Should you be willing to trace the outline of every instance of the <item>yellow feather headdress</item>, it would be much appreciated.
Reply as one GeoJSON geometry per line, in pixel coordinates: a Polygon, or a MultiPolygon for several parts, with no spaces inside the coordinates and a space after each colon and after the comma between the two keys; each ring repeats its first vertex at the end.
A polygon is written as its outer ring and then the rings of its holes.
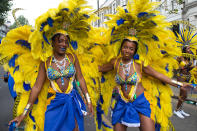
{"type": "Polygon", "coordinates": [[[60,3],[58,8],[49,9],[48,11],[36,19],[35,30],[32,34],[29,39],[30,43],[32,43],[32,54],[36,59],[41,58],[41,60],[45,61],[47,57],[51,56],[52,54],[52,48],[51,43],[52,43],[51,39],[53,35],[59,31],[65,31],[69,36],[71,40],[71,43],[72,49],[77,50],[79,43],[83,43],[82,41],[86,39],[88,37],[88,33],[91,27],[90,24],[94,16],[89,6],[86,5],[87,1],[85,0],[68,0],[61,3],[60,3]]]}
{"type": "Polygon", "coordinates": [[[177,31],[176,33],[177,37],[176,38],[176,42],[180,45],[178,46],[182,48],[186,47],[190,47],[190,48],[194,54],[195,52],[196,54],[197,46],[197,33],[194,27],[193,29],[192,26],[188,24],[184,24],[182,28],[181,27],[179,34],[177,31]]]}
{"type": "MultiPolygon", "coordinates": [[[[116,51],[118,54],[120,48],[120,44],[124,38],[135,37],[139,44],[137,53],[141,56],[143,56],[150,60],[153,58],[161,59],[162,55],[161,50],[165,50],[165,52],[172,46],[177,46],[177,43],[173,41],[173,40],[168,37],[171,32],[168,28],[171,24],[165,20],[165,16],[159,15],[160,12],[155,10],[158,7],[159,3],[157,2],[152,2],[148,0],[128,0],[128,4],[125,10],[122,6],[117,8],[117,13],[114,15],[109,15],[107,16],[111,19],[110,20],[106,22],[106,23],[109,28],[109,33],[111,33],[109,40],[111,45],[115,44],[116,46],[116,51]]],[[[175,51],[176,52],[179,50],[175,51]]]]}

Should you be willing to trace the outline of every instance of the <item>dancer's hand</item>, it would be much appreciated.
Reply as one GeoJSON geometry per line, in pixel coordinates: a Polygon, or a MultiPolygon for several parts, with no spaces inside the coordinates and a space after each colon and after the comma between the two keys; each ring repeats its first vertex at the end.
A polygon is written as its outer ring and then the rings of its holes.
{"type": "Polygon", "coordinates": [[[18,123],[16,125],[17,128],[19,126],[24,119],[25,118],[25,114],[24,116],[23,114],[19,116],[14,118],[14,119],[9,122],[9,126],[10,125],[14,122],[18,123]]]}
{"type": "Polygon", "coordinates": [[[187,90],[193,88],[194,88],[191,84],[187,83],[183,83],[183,87],[182,85],[181,90],[187,90]]]}
{"type": "Polygon", "coordinates": [[[88,103],[88,109],[90,113],[91,117],[92,116],[94,115],[94,111],[93,108],[92,103],[88,103]]]}

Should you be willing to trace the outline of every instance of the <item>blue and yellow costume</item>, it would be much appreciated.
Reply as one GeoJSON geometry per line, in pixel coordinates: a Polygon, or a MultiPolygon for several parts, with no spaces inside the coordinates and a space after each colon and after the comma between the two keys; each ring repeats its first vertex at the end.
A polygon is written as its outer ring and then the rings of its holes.
{"type": "MultiPolygon", "coordinates": [[[[142,82],[141,81],[141,79],[137,73],[135,68],[134,61],[133,63],[134,72],[133,74],[129,76],[127,80],[122,79],[120,75],[118,74],[119,72],[119,68],[120,64],[118,65],[117,74],[116,73],[115,80],[117,84],[118,84],[120,88],[119,89],[120,94],[116,104],[113,110],[112,120],[112,124],[114,125],[118,123],[120,123],[129,127],[140,127],[140,120],[139,113],[140,113],[150,118],[151,116],[151,111],[150,104],[146,97],[145,93],[140,94],[137,98],[132,98],[137,96],[135,96],[135,91],[137,88],[138,83],[142,82]],[[128,96],[130,98],[126,98],[123,94],[122,90],[121,89],[121,85],[123,85],[128,86],[125,84],[131,85],[131,89],[128,96]]],[[[115,66],[117,62],[117,60],[116,59],[115,66]]]]}
{"type": "MultiPolygon", "coordinates": [[[[67,0],[69,1],[64,1],[59,4],[58,8],[49,9],[48,11],[37,18],[35,22],[35,28],[27,25],[19,27],[8,32],[6,37],[2,41],[0,52],[0,63],[4,65],[4,70],[9,71],[14,80],[14,89],[20,96],[19,102],[16,109],[16,117],[22,114],[27,103],[31,90],[35,83],[36,79],[38,75],[39,67],[41,62],[46,62],[53,54],[52,39],[51,41],[52,36],[56,33],[67,33],[70,38],[68,52],[73,52],[77,55],[78,51],[83,47],[84,43],[86,43],[91,25],[92,19],[94,16],[86,5],[88,1],[82,0],[67,0]]],[[[48,80],[46,80],[38,97],[34,104],[32,109],[27,116],[25,120],[25,130],[34,130],[38,131],[43,130],[53,130],[51,129],[73,130],[75,126],[75,119],[79,127],[80,131],[83,130],[83,115],[86,111],[85,106],[81,98],[73,88],[73,82],[75,73],[75,69],[73,63],[67,58],[70,64],[66,70],[61,74],[56,71],[50,66],[46,68],[48,80]],[[65,77],[70,78],[69,85],[66,92],[62,92],[55,81],[60,77],[65,77]],[[51,89],[49,87],[51,82],[51,89]],[[59,113],[62,111],[62,114],[59,113]]]]}
{"type": "MultiPolygon", "coordinates": [[[[106,64],[111,59],[119,56],[121,45],[124,39],[131,39],[137,41],[138,45],[138,49],[136,53],[136,58],[135,62],[145,66],[143,67],[150,66],[155,70],[169,77],[174,76],[172,71],[174,68],[178,68],[178,64],[174,57],[178,55],[179,57],[181,54],[181,50],[177,47],[177,43],[171,38],[168,36],[174,36],[173,32],[172,32],[167,28],[170,27],[170,23],[165,20],[165,16],[160,15],[159,11],[156,10],[159,4],[158,2],[153,2],[149,0],[128,0],[127,6],[125,8],[121,7],[117,7],[117,13],[113,15],[112,14],[108,14],[109,20],[105,22],[108,27],[108,31],[105,35],[109,37],[107,50],[105,56],[108,58],[106,64]],[[161,60],[163,62],[157,62],[161,60]]],[[[125,114],[120,112],[122,112],[119,106],[125,108],[127,104],[131,108],[136,110],[137,114],[141,111],[138,108],[138,104],[142,102],[145,104],[145,111],[144,115],[149,117],[155,122],[156,126],[156,130],[169,130],[172,126],[169,118],[172,114],[171,96],[173,95],[172,91],[169,85],[165,84],[158,80],[149,76],[142,72],[142,76],[141,81],[143,86],[145,90],[144,94],[142,94],[132,102],[124,101],[123,95],[121,95],[117,104],[114,110],[121,113],[115,113],[119,118],[123,118],[126,122],[131,123],[135,120],[129,119],[129,113],[125,114]]],[[[105,74],[103,76],[105,80],[102,84],[102,89],[106,91],[105,87],[106,89],[111,90],[115,87],[113,82],[114,80],[110,74],[105,74]]],[[[120,120],[114,121],[113,124],[123,121],[121,119],[120,120]]],[[[139,119],[134,122],[139,127],[139,119]]],[[[125,81],[121,82],[122,81],[119,77],[119,83],[125,83],[125,81]]],[[[134,72],[133,76],[137,75],[134,72]]],[[[103,97],[105,93],[106,94],[103,90],[103,97]]],[[[129,82],[133,84],[136,82],[129,82]]],[[[114,76],[116,72],[113,72],[114,76]]],[[[134,84],[132,88],[134,90],[134,84]]]]}
{"type": "Polygon", "coordinates": [[[86,115],[86,108],[84,103],[80,95],[73,88],[73,84],[75,76],[75,68],[73,63],[69,59],[67,55],[66,55],[65,59],[69,62],[68,67],[64,70],[62,74],[56,70],[51,66],[52,59],[51,57],[50,64],[47,68],[47,64],[45,62],[45,67],[47,71],[47,76],[50,81],[51,85],[51,90],[49,93],[51,96],[48,101],[47,109],[45,113],[45,121],[44,130],[47,131],[52,130],[57,131],[55,130],[66,131],[72,131],[75,127],[75,119],[77,123],[80,131],[84,131],[83,119],[83,115],[86,115]],[[63,77],[67,79],[70,79],[68,87],[66,91],[62,92],[55,80],[60,79],[58,78],[63,77]]]}

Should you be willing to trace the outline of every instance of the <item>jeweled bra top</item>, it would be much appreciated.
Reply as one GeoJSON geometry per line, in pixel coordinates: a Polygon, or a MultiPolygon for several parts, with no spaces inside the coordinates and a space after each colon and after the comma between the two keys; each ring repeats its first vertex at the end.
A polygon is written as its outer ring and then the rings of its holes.
{"type": "MultiPolygon", "coordinates": [[[[136,91],[138,83],[141,82],[141,78],[138,75],[135,68],[134,61],[131,63],[133,63],[134,73],[132,75],[128,76],[127,76],[125,80],[123,79],[122,78],[118,73],[119,73],[119,66],[121,66],[121,62],[119,63],[116,76],[115,75],[115,80],[118,85],[124,85],[125,87],[125,91],[127,91],[127,85],[131,85],[132,87],[130,91],[129,90],[128,98],[126,98],[123,94],[122,90],[120,89],[120,95],[123,100],[127,102],[132,101],[136,99],[136,91]]],[[[115,65],[116,65],[118,58],[115,63],[115,65]]],[[[128,65],[131,66],[131,65],[132,64],[128,65]]],[[[121,86],[119,86],[120,87],[121,89],[121,86]]],[[[129,72],[130,74],[130,71],[129,72]]]]}
{"type": "Polygon", "coordinates": [[[69,79],[69,78],[73,77],[76,71],[74,65],[73,64],[69,59],[67,55],[66,54],[65,58],[69,63],[68,67],[64,70],[63,71],[62,73],[61,73],[53,68],[51,65],[52,59],[52,58],[51,56],[50,64],[47,69],[47,75],[50,80],[54,80],[58,79],[62,77],[69,79]]]}
{"type": "Polygon", "coordinates": [[[127,80],[122,79],[122,77],[118,74],[119,70],[120,63],[118,66],[117,75],[116,73],[115,80],[118,85],[122,85],[126,84],[131,85],[136,85],[138,77],[137,73],[135,69],[134,63],[133,61],[134,73],[132,75],[128,76],[129,77],[125,79],[127,80]]]}

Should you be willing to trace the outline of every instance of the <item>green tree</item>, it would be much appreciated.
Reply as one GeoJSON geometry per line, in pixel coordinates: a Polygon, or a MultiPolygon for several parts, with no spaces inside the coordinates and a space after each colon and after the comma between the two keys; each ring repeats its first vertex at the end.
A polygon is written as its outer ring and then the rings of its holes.
{"type": "Polygon", "coordinates": [[[0,3],[0,26],[4,24],[5,20],[6,20],[8,11],[12,10],[11,9],[12,4],[12,0],[1,0],[0,3]]]}
{"type": "MultiPolygon", "coordinates": [[[[17,19],[18,23],[23,26],[24,25],[29,25],[29,23],[27,19],[22,15],[20,15],[17,19]]],[[[9,29],[13,29],[17,27],[17,25],[16,20],[9,28],[9,29]]]]}

